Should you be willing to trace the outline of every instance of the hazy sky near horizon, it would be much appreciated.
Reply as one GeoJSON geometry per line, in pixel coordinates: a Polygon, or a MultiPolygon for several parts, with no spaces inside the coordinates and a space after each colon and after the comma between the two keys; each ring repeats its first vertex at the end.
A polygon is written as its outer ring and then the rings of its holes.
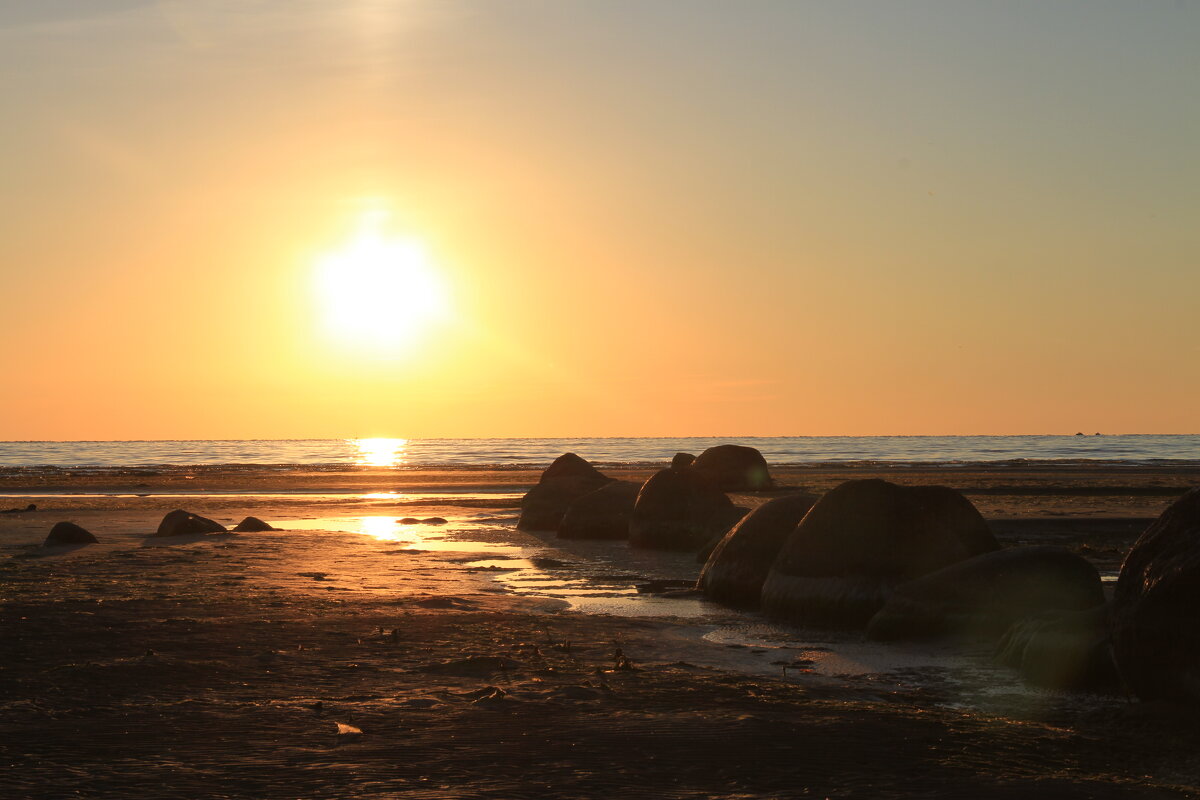
{"type": "MultiPolygon", "coordinates": [[[[0,3],[0,173],[1,439],[1041,433],[1198,432],[1200,333],[1200,2],[888,0],[811,2],[428,0],[43,0],[0,3]],[[366,215],[424,248],[450,306],[395,352],[336,339],[323,327],[314,266],[353,240],[366,215]]],[[[377,291],[369,314],[420,312],[421,299],[377,291]]]]}

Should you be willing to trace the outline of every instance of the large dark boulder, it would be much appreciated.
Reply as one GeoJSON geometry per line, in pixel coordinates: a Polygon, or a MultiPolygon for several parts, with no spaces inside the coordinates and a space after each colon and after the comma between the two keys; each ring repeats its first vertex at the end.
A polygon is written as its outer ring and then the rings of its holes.
{"type": "Polygon", "coordinates": [[[592,464],[576,454],[567,452],[556,458],[544,471],[540,479],[542,481],[564,478],[580,478],[603,482],[610,480],[599,471],[592,464]]]}
{"type": "Polygon", "coordinates": [[[1062,690],[1115,691],[1119,688],[1119,681],[1113,660],[1109,632],[1109,606],[1100,605],[1088,610],[1050,612],[1016,622],[999,642],[996,651],[996,660],[1019,671],[1025,682],[1038,687],[1062,690]]]}
{"type": "Polygon", "coordinates": [[[827,493],[815,504],[783,546],[763,586],[762,607],[770,617],[794,623],[827,627],[862,627],[881,608],[895,586],[963,560],[999,548],[981,515],[965,497],[950,488],[934,486],[903,487],[876,478],[848,481],[827,493]]]}
{"type": "Polygon", "coordinates": [[[881,610],[872,617],[867,629],[867,637],[878,640],[914,639],[947,635],[996,639],[1020,620],[1050,611],[1081,611],[1104,605],[1104,596],[1099,573],[1089,561],[1062,547],[1035,546],[993,551],[965,560],[896,587],[881,610]]]}
{"type": "Polygon", "coordinates": [[[660,471],[647,480],[639,491],[629,525],[631,546],[652,549],[697,551],[724,533],[746,512],[733,504],[726,495],[690,468],[669,468],[660,471]]]}
{"type": "Polygon", "coordinates": [[[698,586],[709,599],[743,608],[755,608],[759,605],[762,586],[779,552],[800,521],[818,499],[816,495],[796,494],[773,499],[755,509],[737,523],[721,540],[709,556],[698,581],[698,586]]]}
{"type": "Polygon", "coordinates": [[[247,516],[233,528],[233,532],[264,532],[278,530],[272,526],[259,518],[251,516],[247,516]]]}
{"type": "Polygon", "coordinates": [[[558,537],[570,539],[596,539],[623,540],[629,538],[629,523],[640,488],[639,484],[627,481],[614,481],[573,501],[568,507],[558,528],[558,537]]]}
{"type": "Polygon", "coordinates": [[[174,510],[165,515],[154,535],[160,537],[187,535],[195,535],[213,533],[226,533],[225,527],[216,521],[182,510],[174,510]]]}
{"type": "Polygon", "coordinates": [[[552,531],[557,530],[567,509],[573,501],[613,481],[597,470],[589,463],[574,453],[566,453],[556,459],[543,473],[538,484],[531,488],[521,501],[522,511],[517,525],[518,529],[552,531]]]}
{"type": "Polygon", "coordinates": [[[93,534],[75,523],[65,521],[56,523],[52,528],[42,546],[58,546],[97,543],[97,539],[93,534]]]}
{"type": "Polygon", "coordinates": [[[723,491],[757,491],[771,488],[773,484],[765,459],[757,449],[745,446],[726,444],[708,448],[697,457],[692,465],[692,469],[705,478],[714,486],[723,491]]]}
{"type": "Polygon", "coordinates": [[[1112,628],[1114,654],[1120,674],[1129,687],[1141,698],[1200,703],[1200,576],[1200,488],[1189,492],[1170,506],[1138,539],[1124,561],[1114,593],[1112,628]]]}

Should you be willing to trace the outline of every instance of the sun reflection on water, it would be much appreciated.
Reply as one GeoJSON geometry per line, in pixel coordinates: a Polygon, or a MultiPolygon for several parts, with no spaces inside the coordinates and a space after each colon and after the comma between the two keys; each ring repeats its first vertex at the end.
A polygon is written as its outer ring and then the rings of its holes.
{"type": "Polygon", "coordinates": [[[366,438],[350,440],[357,450],[356,463],[365,466],[392,467],[401,465],[404,460],[407,440],[398,438],[366,438]]]}
{"type": "Polygon", "coordinates": [[[359,517],[360,533],[382,540],[396,541],[405,540],[413,540],[417,538],[408,531],[398,526],[394,518],[388,517],[359,517]]]}

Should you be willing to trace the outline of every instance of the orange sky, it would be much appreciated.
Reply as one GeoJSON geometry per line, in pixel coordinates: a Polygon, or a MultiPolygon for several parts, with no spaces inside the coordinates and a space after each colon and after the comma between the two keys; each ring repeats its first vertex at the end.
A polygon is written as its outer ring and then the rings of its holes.
{"type": "MultiPolygon", "coordinates": [[[[0,12],[0,89],[6,101],[0,205],[1,439],[1039,433],[1196,432],[1199,291],[1200,96],[1194,91],[1200,11],[1192,5],[1131,6],[1090,2],[973,7],[940,2],[696,3],[685,17],[664,3],[400,2],[64,2],[0,12]],[[330,336],[314,284],[319,256],[346,248],[369,214],[386,215],[386,235],[421,242],[449,298],[449,311],[390,349],[330,336]]],[[[395,290],[395,314],[413,313],[416,300],[395,290]]]]}

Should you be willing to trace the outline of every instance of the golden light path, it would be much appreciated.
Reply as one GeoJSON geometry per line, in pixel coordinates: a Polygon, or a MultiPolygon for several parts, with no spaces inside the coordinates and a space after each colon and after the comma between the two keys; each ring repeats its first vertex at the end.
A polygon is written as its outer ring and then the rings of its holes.
{"type": "Polygon", "coordinates": [[[364,215],[359,233],[342,247],[318,258],[314,274],[315,298],[327,335],[344,345],[364,354],[390,355],[406,350],[434,323],[445,319],[449,313],[449,298],[444,281],[423,245],[415,239],[386,236],[381,229],[382,215],[364,215]]]}
{"type": "Polygon", "coordinates": [[[356,463],[365,466],[391,467],[403,465],[407,440],[399,438],[388,438],[376,437],[350,440],[357,449],[356,463]]]}

